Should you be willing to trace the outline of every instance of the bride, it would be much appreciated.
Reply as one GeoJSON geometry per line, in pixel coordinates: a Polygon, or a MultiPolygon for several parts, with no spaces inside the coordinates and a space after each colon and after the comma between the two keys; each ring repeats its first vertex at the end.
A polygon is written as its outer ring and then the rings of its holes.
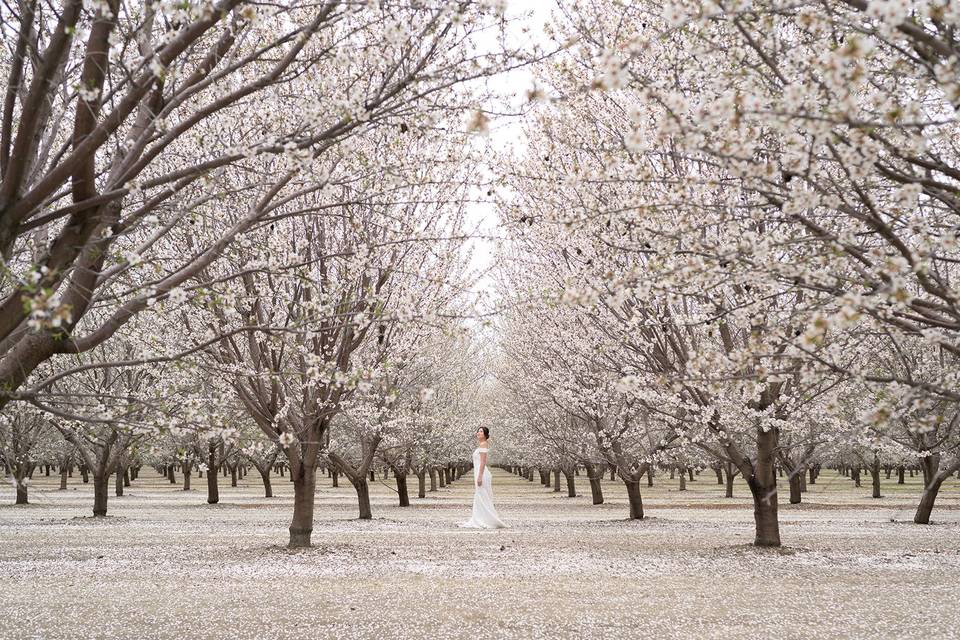
{"type": "Polygon", "coordinates": [[[459,526],[469,528],[483,528],[487,529],[508,527],[501,520],[493,504],[492,483],[492,478],[487,464],[489,431],[488,427],[479,427],[476,433],[478,446],[473,453],[473,463],[476,486],[471,519],[459,526]]]}

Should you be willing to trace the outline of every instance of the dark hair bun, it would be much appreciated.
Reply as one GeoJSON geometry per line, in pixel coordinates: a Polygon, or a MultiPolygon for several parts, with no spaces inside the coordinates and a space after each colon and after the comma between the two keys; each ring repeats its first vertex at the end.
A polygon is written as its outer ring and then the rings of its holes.
{"type": "Polygon", "coordinates": [[[489,439],[490,435],[489,436],[490,431],[488,427],[483,426],[479,428],[483,431],[485,439],[489,439]]]}

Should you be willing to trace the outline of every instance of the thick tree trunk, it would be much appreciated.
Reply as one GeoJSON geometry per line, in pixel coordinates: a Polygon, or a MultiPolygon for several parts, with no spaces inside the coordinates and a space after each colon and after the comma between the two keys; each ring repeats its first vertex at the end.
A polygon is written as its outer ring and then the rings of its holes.
{"type": "Polygon", "coordinates": [[[115,474],[115,494],[117,497],[121,497],[124,495],[123,470],[119,467],[118,467],[115,474]]]}
{"type": "Polygon", "coordinates": [[[191,488],[191,476],[192,470],[190,465],[184,465],[183,474],[184,481],[183,482],[183,491],[189,491],[191,488]]]}
{"type": "Polygon", "coordinates": [[[60,483],[59,490],[67,490],[68,471],[68,467],[61,467],[60,472],[60,483]]]}
{"type": "Polygon", "coordinates": [[[679,471],[679,491],[686,491],[686,475],[685,471],[682,467],[679,471]]]}
{"type": "Polygon", "coordinates": [[[430,486],[430,491],[433,492],[437,491],[438,486],[437,485],[437,476],[436,469],[431,466],[429,470],[430,486]]]}
{"type": "Polygon", "coordinates": [[[340,473],[337,471],[335,469],[332,473],[332,487],[337,488],[339,488],[339,479],[340,473]]]}
{"type": "Polygon", "coordinates": [[[899,485],[905,484],[905,467],[901,465],[897,469],[898,478],[897,483],[899,485]]]}
{"type": "Polygon", "coordinates": [[[238,487],[238,475],[237,471],[238,471],[237,465],[233,465],[235,466],[230,467],[231,483],[231,487],[238,487]]]}
{"type": "Polygon", "coordinates": [[[724,483],[722,468],[718,466],[713,468],[716,474],[717,480],[717,485],[722,486],[724,483]]]}
{"type": "Polygon", "coordinates": [[[610,475],[610,480],[612,481],[616,480],[616,467],[611,465],[609,469],[610,475]]]}
{"type": "Polygon", "coordinates": [[[103,473],[101,474],[93,473],[94,493],[94,503],[93,512],[94,516],[99,517],[107,516],[108,485],[109,473],[103,473]]]}
{"type": "Polygon", "coordinates": [[[808,470],[809,481],[808,481],[811,485],[816,483],[816,471],[814,467],[810,467],[808,470]]]}
{"type": "Polygon", "coordinates": [[[175,473],[173,465],[168,465],[167,470],[167,477],[170,484],[175,484],[176,482],[175,473]]]}
{"type": "Polygon", "coordinates": [[[399,505],[401,507],[409,507],[410,505],[407,482],[407,478],[406,474],[400,474],[394,471],[398,493],[399,505]]]}
{"type": "Polygon", "coordinates": [[[642,497],[638,480],[625,479],[624,481],[627,489],[629,506],[629,514],[630,519],[644,519],[642,497]]]}
{"type": "Polygon", "coordinates": [[[89,470],[85,465],[80,467],[80,471],[83,483],[85,484],[89,483],[89,470]]]}
{"type": "Polygon", "coordinates": [[[861,487],[861,474],[859,466],[853,470],[852,474],[856,489],[861,487]]]}
{"type": "Polygon", "coordinates": [[[647,484],[648,488],[654,487],[654,470],[653,466],[649,466],[646,473],[647,479],[647,484]]]}
{"type": "Polygon", "coordinates": [[[365,474],[361,479],[352,482],[357,494],[359,513],[359,519],[372,519],[372,515],[369,494],[369,487],[367,477],[365,474]]]}
{"type": "Polygon", "coordinates": [[[310,547],[313,527],[313,520],[315,497],[316,475],[316,465],[300,464],[298,474],[291,473],[294,487],[294,503],[293,516],[289,530],[290,535],[288,548],[297,548],[310,547]]]}
{"type": "Polygon", "coordinates": [[[207,487],[208,491],[207,504],[217,504],[219,501],[219,485],[218,487],[219,476],[216,469],[216,451],[217,447],[215,443],[210,443],[208,449],[208,460],[207,487]]]}
{"type": "Polygon", "coordinates": [[[437,471],[439,478],[439,485],[442,489],[446,486],[446,477],[444,472],[442,468],[438,468],[437,471]]]}
{"type": "Polygon", "coordinates": [[[560,481],[560,477],[561,473],[559,469],[554,469],[553,471],[554,487],[553,492],[560,492],[561,490],[560,481]]]}
{"type": "Polygon", "coordinates": [[[775,430],[765,431],[757,431],[757,459],[753,467],[753,474],[747,479],[754,503],[755,529],[755,546],[781,546],[779,530],[777,480],[775,456],[778,443],[778,434],[775,430]]]}
{"type": "Polygon", "coordinates": [[[689,477],[690,482],[695,481],[694,472],[693,468],[689,467],[688,466],[687,470],[689,477]]]}
{"type": "Polygon", "coordinates": [[[21,479],[16,482],[16,495],[15,504],[21,505],[22,504],[28,504],[28,488],[25,482],[21,479]]]}

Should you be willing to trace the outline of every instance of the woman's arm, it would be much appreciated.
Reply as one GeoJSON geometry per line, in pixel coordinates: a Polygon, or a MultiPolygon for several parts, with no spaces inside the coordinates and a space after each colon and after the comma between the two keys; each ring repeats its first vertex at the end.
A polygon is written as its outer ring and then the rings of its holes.
{"type": "Polygon", "coordinates": [[[478,470],[477,479],[477,487],[482,486],[483,476],[484,471],[486,466],[487,453],[480,452],[480,465],[478,470]]]}

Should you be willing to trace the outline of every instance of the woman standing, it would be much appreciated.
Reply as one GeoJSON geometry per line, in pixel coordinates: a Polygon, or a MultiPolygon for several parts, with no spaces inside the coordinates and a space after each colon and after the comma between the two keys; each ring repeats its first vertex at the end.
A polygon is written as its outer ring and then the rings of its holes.
{"type": "Polygon", "coordinates": [[[470,528],[482,528],[486,529],[503,528],[507,526],[500,518],[493,504],[492,483],[492,477],[487,466],[489,431],[488,427],[479,427],[476,433],[478,446],[474,451],[472,456],[476,486],[471,519],[459,526],[470,528]]]}

